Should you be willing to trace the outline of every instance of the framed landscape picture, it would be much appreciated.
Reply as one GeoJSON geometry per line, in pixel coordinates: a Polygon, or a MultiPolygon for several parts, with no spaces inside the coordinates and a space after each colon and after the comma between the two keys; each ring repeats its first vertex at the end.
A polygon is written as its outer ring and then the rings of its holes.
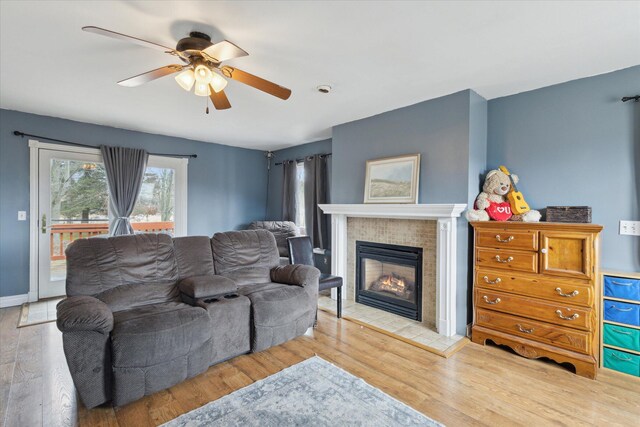
{"type": "Polygon", "coordinates": [[[366,174],[364,203],[409,203],[416,204],[418,200],[418,191],[420,160],[420,154],[408,155],[370,160],[366,162],[366,174]]]}

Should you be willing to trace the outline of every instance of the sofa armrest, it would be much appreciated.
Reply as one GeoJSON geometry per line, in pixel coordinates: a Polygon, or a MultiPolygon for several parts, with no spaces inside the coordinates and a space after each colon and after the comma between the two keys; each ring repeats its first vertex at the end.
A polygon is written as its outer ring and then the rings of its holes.
{"type": "Polygon", "coordinates": [[[237,284],[232,279],[217,275],[203,275],[199,276],[192,276],[184,279],[179,282],[178,286],[184,300],[188,303],[196,302],[195,300],[218,295],[233,293],[237,292],[238,288],[237,284]]]}
{"type": "Polygon", "coordinates": [[[271,279],[273,282],[299,286],[303,287],[314,286],[317,290],[320,275],[320,271],[316,268],[311,266],[299,264],[279,266],[272,269],[270,273],[271,279]]]}
{"type": "Polygon", "coordinates": [[[65,332],[93,331],[105,334],[109,334],[113,328],[114,322],[112,312],[106,304],[96,298],[89,296],[75,296],[64,299],[57,304],[57,325],[60,331],[65,332]]]}

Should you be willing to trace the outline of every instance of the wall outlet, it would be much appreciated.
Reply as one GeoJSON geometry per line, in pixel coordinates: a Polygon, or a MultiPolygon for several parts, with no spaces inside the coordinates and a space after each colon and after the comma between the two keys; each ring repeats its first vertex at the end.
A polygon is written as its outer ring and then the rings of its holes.
{"type": "Polygon", "coordinates": [[[18,221],[26,221],[27,217],[27,215],[26,211],[18,211],[18,221]]]}
{"type": "Polygon", "coordinates": [[[627,221],[621,220],[620,223],[619,235],[627,235],[640,236],[640,221],[627,221]]]}

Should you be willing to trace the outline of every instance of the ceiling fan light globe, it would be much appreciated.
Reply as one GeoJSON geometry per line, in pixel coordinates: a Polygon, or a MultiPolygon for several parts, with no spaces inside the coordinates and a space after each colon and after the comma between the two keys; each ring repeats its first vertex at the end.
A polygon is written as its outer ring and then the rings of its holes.
{"type": "Polygon", "coordinates": [[[225,79],[221,76],[217,74],[213,74],[212,81],[211,79],[210,85],[213,91],[217,93],[223,90],[224,90],[228,83],[226,79],[225,79]]]}
{"type": "Polygon", "coordinates": [[[200,82],[196,82],[195,87],[195,95],[200,96],[209,96],[211,92],[210,93],[209,85],[208,83],[200,82]]]}
{"type": "Polygon", "coordinates": [[[207,66],[200,64],[202,65],[198,65],[195,69],[195,79],[200,83],[209,84],[211,81],[213,77],[213,73],[207,66]]]}
{"type": "Polygon", "coordinates": [[[190,91],[193,87],[195,83],[195,79],[194,70],[189,69],[179,74],[175,77],[176,82],[186,91],[190,91]]]}

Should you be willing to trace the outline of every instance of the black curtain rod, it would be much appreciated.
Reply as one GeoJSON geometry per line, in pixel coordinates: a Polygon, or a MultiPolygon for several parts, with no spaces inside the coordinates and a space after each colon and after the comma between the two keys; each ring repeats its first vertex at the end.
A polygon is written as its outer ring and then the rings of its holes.
{"type": "Polygon", "coordinates": [[[634,96],[624,97],[620,100],[623,102],[626,102],[632,100],[633,100],[636,102],[640,102],[640,95],[636,95],[634,96]]]}
{"type": "MultiPolygon", "coordinates": [[[[79,147],[92,148],[96,149],[97,147],[85,144],[78,143],[57,139],[36,135],[24,133],[19,131],[14,131],[13,134],[17,136],[24,137],[30,137],[38,139],[42,139],[56,142],[79,147]]],[[[197,158],[197,154],[175,154],[153,153],[149,153],[150,155],[167,157],[180,158],[197,158]]]]}
{"type": "MultiPolygon", "coordinates": [[[[311,156],[306,156],[305,158],[293,159],[297,162],[300,162],[305,160],[306,157],[310,157],[314,155],[309,155],[311,156]]],[[[315,155],[322,156],[326,156],[324,157],[332,156],[332,153],[328,153],[324,154],[317,154],[315,155]]],[[[281,165],[284,163],[282,162],[278,162],[273,165],[281,165]]],[[[286,161],[288,161],[287,159],[286,161]]]]}

